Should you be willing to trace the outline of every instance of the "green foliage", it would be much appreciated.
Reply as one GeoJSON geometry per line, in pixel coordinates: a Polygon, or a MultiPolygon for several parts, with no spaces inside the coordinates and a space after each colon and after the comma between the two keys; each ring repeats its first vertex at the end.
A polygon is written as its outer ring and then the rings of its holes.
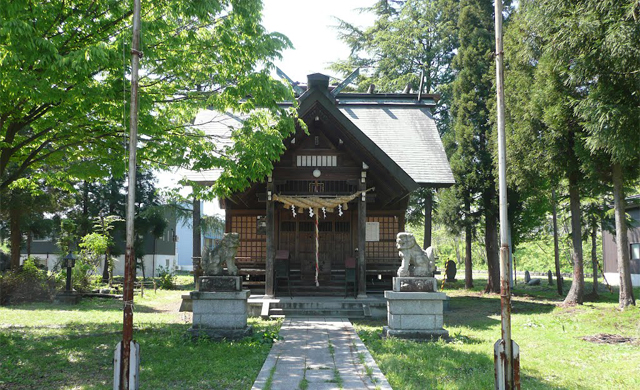
{"type": "MultiPolygon", "coordinates": [[[[81,255],[76,260],[75,265],[72,269],[72,283],[73,289],[82,292],[89,292],[99,283],[96,274],[98,265],[95,258],[92,258],[86,255],[81,252],[81,255]]],[[[66,267],[60,270],[60,274],[66,275],[66,267]]]]}
{"type": "MultiPolygon", "coordinates": [[[[293,99],[291,89],[269,76],[272,63],[290,43],[282,34],[266,32],[260,23],[262,3],[254,0],[220,0],[199,2],[143,1],[141,49],[144,55],[141,61],[139,111],[140,164],[147,167],[181,166],[202,169],[221,167],[233,171],[215,184],[218,192],[243,189],[248,180],[265,176],[271,160],[278,158],[281,142],[294,128],[293,109],[280,109],[275,102],[293,99]],[[207,107],[221,111],[232,111],[250,115],[249,123],[254,131],[235,132],[242,145],[252,145],[246,156],[243,147],[219,150],[204,133],[190,124],[196,113],[207,107]],[[259,106],[265,111],[249,114],[259,106]],[[254,164],[238,163],[253,158],[254,164]]],[[[129,72],[132,9],[129,3],[112,0],[87,2],[82,0],[25,3],[2,0],[0,6],[0,118],[0,191],[5,191],[10,185],[43,179],[53,187],[69,187],[69,179],[90,179],[108,175],[121,177],[126,166],[123,162],[128,121],[130,87],[129,72]]]]}
{"type": "Polygon", "coordinates": [[[176,279],[176,275],[167,267],[159,266],[157,269],[158,287],[162,289],[170,290],[175,288],[176,279]]]}
{"type": "Polygon", "coordinates": [[[351,48],[350,58],[335,63],[331,67],[346,76],[358,67],[363,68],[357,81],[357,90],[365,91],[371,83],[375,84],[378,91],[387,92],[401,92],[408,85],[415,94],[422,85],[422,93],[438,93],[441,97],[436,106],[435,113],[436,122],[441,133],[447,132],[449,127],[449,109],[451,105],[451,94],[448,85],[453,79],[454,73],[451,64],[457,45],[457,39],[455,22],[456,12],[455,1],[441,0],[390,2],[383,0],[364,10],[377,16],[373,26],[363,29],[343,20],[338,21],[339,38],[351,48]],[[424,81],[419,80],[424,73],[424,81]]]}
{"type": "Polygon", "coordinates": [[[492,3],[472,0],[460,2],[459,18],[457,19],[459,48],[451,66],[458,72],[452,84],[453,100],[451,110],[453,121],[453,131],[443,138],[456,183],[452,190],[461,206],[456,207],[462,211],[459,220],[464,227],[464,221],[473,218],[471,208],[478,198],[476,194],[481,193],[482,197],[476,208],[483,210],[493,206],[495,202],[495,182],[491,140],[492,129],[489,104],[494,100],[492,67],[493,39],[492,3]]]}
{"type": "Polygon", "coordinates": [[[108,238],[104,235],[99,233],[90,233],[82,238],[79,245],[85,255],[89,258],[96,258],[101,255],[105,252],[108,246],[109,242],[108,238]]]}
{"type": "Polygon", "coordinates": [[[60,222],[60,229],[58,238],[57,245],[60,250],[61,257],[65,256],[71,252],[75,243],[77,239],[77,235],[76,232],[77,226],[73,220],[67,219],[62,219],[60,222]]]}
{"type": "Polygon", "coordinates": [[[638,4],[636,0],[614,1],[610,0],[602,1],[589,0],[577,3],[569,1],[544,1],[536,5],[540,16],[543,12],[548,22],[537,25],[545,39],[544,51],[559,65],[571,60],[571,66],[558,66],[558,70],[565,85],[583,92],[571,104],[571,108],[579,119],[587,132],[586,144],[591,154],[601,151],[609,156],[611,163],[617,163],[634,169],[633,175],[637,175],[640,158],[640,108],[637,97],[640,75],[637,70],[640,66],[640,49],[637,43],[640,38],[640,25],[638,21],[638,4]]]}

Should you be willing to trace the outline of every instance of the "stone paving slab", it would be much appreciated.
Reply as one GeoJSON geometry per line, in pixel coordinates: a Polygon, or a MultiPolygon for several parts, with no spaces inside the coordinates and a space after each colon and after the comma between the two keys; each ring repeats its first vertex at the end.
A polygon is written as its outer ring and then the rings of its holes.
{"type": "Polygon", "coordinates": [[[273,346],[251,390],[260,390],[268,388],[272,390],[293,390],[301,388],[303,381],[307,390],[375,390],[391,390],[391,387],[355,331],[350,321],[345,318],[331,318],[300,317],[285,319],[279,334],[281,338],[273,346]]]}

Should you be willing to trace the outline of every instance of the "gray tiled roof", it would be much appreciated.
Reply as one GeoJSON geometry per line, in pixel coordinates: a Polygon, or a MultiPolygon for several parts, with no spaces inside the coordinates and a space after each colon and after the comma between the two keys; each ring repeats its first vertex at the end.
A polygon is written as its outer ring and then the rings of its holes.
{"type": "MultiPolygon", "coordinates": [[[[440,138],[429,108],[424,106],[400,105],[364,105],[350,104],[338,106],[339,110],[418,184],[438,186],[454,184],[453,176],[440,138]]],[[[233,144],[230,139],[231,129],[241,127],[243,118],[227,113],[221,113],[210,110],[203,110],[197,116],[194,124],[208,135],[213,136],[213,141],[220,147],[233,144]]],[[[218,180],[221,170],[197,171],[182,171],[185,178],[198,182],[209,183],[218,180]]]]}
{"type": "Polygon", "coordinates": [[[351,105],[347,106],[339,106],[339,110],[406,172],[416,183],[428,185],[447,185],[455,183],[440,137],[430,111],[428,107],[393,105],[380,106],[362,105],[351,105]]]}

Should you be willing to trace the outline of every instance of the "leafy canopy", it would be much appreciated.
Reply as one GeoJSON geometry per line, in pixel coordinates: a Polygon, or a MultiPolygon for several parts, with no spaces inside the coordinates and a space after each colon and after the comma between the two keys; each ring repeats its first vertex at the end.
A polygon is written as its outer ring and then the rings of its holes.
{"type": "MultiPolygon", "coordinates": [[[[293,99],[290,89],[269,76],[269,69],[281,50],[290,46],[289,39],[278,33],[267,34],[260,23],[262,3],[254,0],[220,0],[194,1],[144,0],[142,4],[142,51],[139,108],[139,163],[149,167],[179,166],[205,169],[217,166],[233,171],[233,175],[222,177],[218,186],[220,192],[239,189],[247,183],[238,177],[262,178],[282,150],[281,139],[294,129],[294,109],[279,109],[275,102],[293,99]],[[248,114],[259,106],[263,110],[249,120],[247,126],[235,135],[243,146],[251,145],[248,158],[242,145],[227,151],[218,150],[205,134],[190,124],[197,112],[205,107],[248,114]],[[250,157],[255,164],[242,163],[250,157]]],[[[66,186],[69,178],[84,179],[112,174],[121,176],[125,169],[130,88],[129,73],[131,30],[131,3],[115,0],[81,0],[38,2],[20,2],[0,0],[0,182],[0,192],[21,182],[43,179],[51,185],[66,186]]]]}

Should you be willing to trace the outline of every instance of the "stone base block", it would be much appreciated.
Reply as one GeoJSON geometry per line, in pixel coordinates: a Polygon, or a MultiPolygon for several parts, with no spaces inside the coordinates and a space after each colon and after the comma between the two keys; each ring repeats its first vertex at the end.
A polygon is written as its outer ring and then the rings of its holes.
{"type": "Polygon", "coordinates": [[[54,299],[54,303],[63,304],[76,304],[80,302],[82,297],[80,294],[74,291],[68,292],[65,291],[57,294],[54,299]]]}
{"type": "Polygon", "coordinates": [[[193,321],[193,327],[197,329],[201,328],[224,329],[244,329],[247,325],[248,306],[247,301],[250,294],[250,290],[243,290],[245,291],[213,292],[192,291],[190,295],[192,301],[193,321]]]}
{"type": "Polygon", "coordinates": [[[387,326],[383,326],[383,338],[393,337],[406,339],[420,341],[431,341],[439,339],[448,339],[449,335],[448,331],[444,329],[419,330],[411,329],[392,329],[387,326]]]}
{"type": "Polygon", "coordinates": [[[387,300],[387,312],[388,324],[383,333],[384,337],[390,336],[409,339],[424,340],[428,340],[448,337],[448,332],[443,327],[443,303],[447,298],[446,294],[435,292],[407,292],[385,291],[385,297],[387,300]]]}
{"type": "Polygon", "coordinates": [[[437,280],[433,277],[393,277],[393,292],[437,292],[437,280]]]}
{"type": "Polygon", "coordinates": [[[235,300],[246,300],[250,297],[250,290],[243,290],[241,291],[230,291],[208,292],[194,291],[190,292],[190,296],[192,301],[200,300],[205,301],[235,300]]]}
{"type": "Polygon", "coordinates": [[[195,325],[189,329],[188,332],[192,339],[197,339],[203,337],[208,338],[214,340],[223,340],[221,339],[234,340],[241,339],[248,336],[252,334],[252,326],[246,326],[243,328],[236,329],[216,328],[196,327],[195,325]]]}
{"type": "Polygon", "coordinates": [[[219,275],[217,276],[203,276],[199,278],[199,291],[207,292],[226,291],[242,291],[242,276],[225,276],[219,275]]]}

